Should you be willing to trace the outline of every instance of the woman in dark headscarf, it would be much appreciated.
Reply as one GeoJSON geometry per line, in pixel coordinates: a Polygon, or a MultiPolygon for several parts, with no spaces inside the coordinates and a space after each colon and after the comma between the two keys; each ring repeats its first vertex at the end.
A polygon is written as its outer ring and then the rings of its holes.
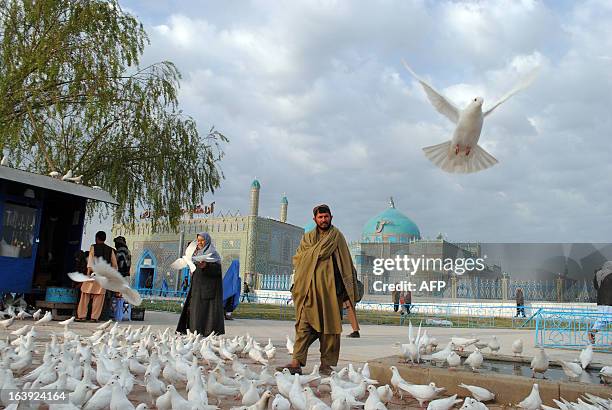
{"type": "Polygon", "coordinates": [[[216,250],[208,233],[202,232],[197,235],[197,246],[193,256],[196,269],[192,275],[191,283],[177,327],[178,332],[185,333],[189,328],[192,332],[196,331],[206,337],[213,332],[217,334],[224,334],[224,319],[221,258],[216,250]]]}

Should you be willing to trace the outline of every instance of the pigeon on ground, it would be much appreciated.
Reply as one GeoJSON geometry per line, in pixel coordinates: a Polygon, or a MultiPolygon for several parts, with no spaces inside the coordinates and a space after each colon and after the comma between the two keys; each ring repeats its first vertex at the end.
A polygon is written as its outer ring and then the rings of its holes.
{"type": "Polygon", "coordinates": [[[47,323],[51,321],[52,321],[52,315],[50,311],[47,311],[42,318],[41,318],[35,323],[40,324],[47,323]]]}
{"type": "Polygon", "coordinates": [[[537,69],[531,73],[486,111],[482,111],[483,97],[474,97],[466,108],[460,109],[430,85],[415,74],[413,70],[404,62],[405,67],[409,72],[422,86],[429,100],[438,112],[445,116],[456,125],[452,139],[443,143],[423,148],[427,158],[437,166],[447,172],[454,173],[469,173],[481,171],[494,165],[499,161],[477,144],[481,134],[484,119],[500,105],[513,95],[530,85],[536,77],[537,69]]]}
{"type": "Polygon", "coordinates": [[[527,410],[537,410],[541,408],[542,402],[539,392],[539,384],[534,384],[530,393],[527,397],[518,404],[518,407],[527,410]]]}
{"type": "Polygon", "coordinates": [[[487,401],[494,400],[495,394],[484,388],[479,386],[468,385],[461,383],[459,387],[466,389],[470,392],[473,397],[479,401],[485,402],[487,401]]]}
{"type": "Polygon", "coordinates": [[[603,382],[607,384],[612,384],[612,366],[606,366],[602,367],[599,373],[599,375],[603,382]]]}
{"type": "Polygon", "coordinates": [[[428,404],[427,410],[449,410],[457,404],[463,401],[457,398],[457,394],[446,398],[437,399],[432,401],[428,404]]]}
{"type": "Polygon", "coordinates": [[[474,371],[475,371],[481,367],[484,360],[482,354],[478,348],[476,348],[467,358],[464,362],[464,364],[470,366],[470,368],[474,371]]]}
{"type": "Polygon", "coordinates": [[[586,369],[592,360],[593,356],[593,346],[592,344],[588,344],[586,348],[580,351],[579,360],[583,369],[586,369]]]}
{"type": "Polygon", "coordinates": [[[277,394],[272,402],[272,409],[275,410],[289,410],[291,407],[291,403],[284,397],[280,394],[277,394]]]}
{"type": "Polygon", "coordinates": [[[523,343],[522,339],[518,339],[514,341],[512,345],[512,351],[515,356],[520,355],[522,354],[523,348],[523,343]]]}
{"type": "Polygon", "coordinates": [[[567,362],[562,360],[558,360],[565,374],[570,378],[575,379],[575,378],[579,378],[582,373],[583,373],[583,369],[580,364],[571,362],[567,362]]]}
{"type": "Polygon", "coordinates": [[[532,360],[530,366],[532,370],[532,378],[535,378],[536,373],[540,373],[543,375],[548,370],[549,366],[549,359],[544,349],[545,348],[540,348],[532,360]]]}
{"type": "Polygon", "coordinates": [[[488,344],[488,346],[492,353],[497,353],[500,349],[500,344],[496,336],[493,336],[491,341],[488,344]]]}

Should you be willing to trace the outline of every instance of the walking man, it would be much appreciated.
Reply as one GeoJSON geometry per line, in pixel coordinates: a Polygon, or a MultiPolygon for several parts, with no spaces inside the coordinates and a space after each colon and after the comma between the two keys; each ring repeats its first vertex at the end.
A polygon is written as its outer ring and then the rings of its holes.
{"type": "Polygon", "coordinates": [[[304,235],[293,259],[293,263],[295,271],[293,287],[291,291],[296,311],[296,322],[295,327],[296,335],[292,362],[285,366],[293,374],[302,372],[302,367],[306,365],[309,346],[318,339],[320,344],[321,362],[320,370],[321,374],[329,375],[338,361],[340,350],[340,335],[342,331],[341,314],[343,303],[348,300],[354,307],[357,293],[356,273],[345,238],[339,230],[332,225],[332,215],[328,205],[319,205],[312,210],[317,228],[304,235]]]}
{"type": "Polygon", "coordinates": [[[595,344],[595,334],[609,323],[612,322],[612,261],[606,261],[600,270],[596,270],[593,281],[594,287],[597,291],[597,306],[599,316],[589,333],[589,341],[591,344],[595,344]]]}
{"type": "MultiPolygon", "coordinates": [[[[77,321],[84,321],[87,317],[89,301],[92,301],[91,318],[92,321],[97,322],[102,312],[105,299],[106,290],[99,285],[96,281],[88,281],[81,284],[81,296],[77,310],[77,321]]],[[[109,246],[105,244],[106,234],[104,231],[98,231],[95,236],[95,244],[90,246],[87,268],[87,272],[89,276],[93,273],[94,259],[101,257],[115,269],[117,269],[117,262],[114,250],[109,246]]]]}

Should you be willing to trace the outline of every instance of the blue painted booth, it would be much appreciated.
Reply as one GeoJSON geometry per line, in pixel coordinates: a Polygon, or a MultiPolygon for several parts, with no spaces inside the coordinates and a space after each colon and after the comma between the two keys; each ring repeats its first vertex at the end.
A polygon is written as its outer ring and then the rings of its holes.
{"type": "Polygon", "coordinates": [[[92,200],[115,204],[117,203],[107,192],[43,175],[23,171],[0,165],[0,294],[11,292],[37,295],[36,299],[44,299],[47,294],[53,300],[74,300],[75,291],[71,291],[73,284],[65,273],[75,270],[75,253],[80,250],[87,201],[92,200]]]}

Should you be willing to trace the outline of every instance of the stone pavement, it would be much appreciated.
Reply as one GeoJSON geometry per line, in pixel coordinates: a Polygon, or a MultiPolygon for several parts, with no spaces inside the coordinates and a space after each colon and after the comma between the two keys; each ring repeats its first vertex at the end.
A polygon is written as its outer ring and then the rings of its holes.
{"type": "MultiPolygon", "coordinates": [[[[347,362],[362,363],[371,359],[389,356],[399,352],[398,348],[392,345],[396,342],[408,343],[408,327],[381,325],[361,325],[361,339],[350,339],[343,336],[351,332],[351,327],[344,323],[339,365],[347,362]]],[[[532,357],[536,351],[534,330],[504,329],[491,329],[432,327],[426,327],[428,335],[437,338],[440,346],[445,345],[453,336],[468,337],[476,337],[482,340],[489,340],[494,334],[500,343],[501,348],[499,353],[511,355],[511,345],[516,339],[521,338],[524,345],[523,356],[532,357]]],[[[285,346],[286,334],[294,340],[294,331],[293,322],[269,320],[245,319],[237,319],[225,322],[227,336],[243,335],[247,333],[261,341],[270,338],[275,346],[285,346]]],[[[163,312],[146,311],[144,322],[131,322],[136,326],[144,324],[162,328],[175,326],[178,320],[178,314],[163,312]]],[[[574,360],[580,353],[576,350],[566,349],[546,349],[551,359],[574,360]]],[[[612,366],[612,353],[595,353],[593,361],[612,366]]],[[[314,342],[310,349],[308,363],[318,363],[318,342],[314,342]]],[[[413,323],[415,334],[419,323],[413,323]]],[[[278,353],[287,353],[282,350],[278,353]]]]}

